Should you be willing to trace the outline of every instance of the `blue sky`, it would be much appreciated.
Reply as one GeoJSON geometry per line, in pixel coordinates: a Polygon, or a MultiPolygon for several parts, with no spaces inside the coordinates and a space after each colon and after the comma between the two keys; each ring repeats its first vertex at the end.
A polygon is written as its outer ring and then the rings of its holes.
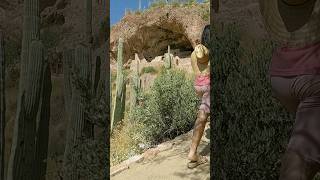
{"type": "MultiPolygon", "coordinates": [[[[110,22],[112,26],[114,24],[121,20],[125,13],[125,9],[136,10],[139,8],[139,0],[111,0],[110,3],[110,22]]],[[[148,0],[141,0],[141,9],[148,8],[148,0]]],[[[202,0],[199,0],[197,1],[202,2],[202,0]]]]}

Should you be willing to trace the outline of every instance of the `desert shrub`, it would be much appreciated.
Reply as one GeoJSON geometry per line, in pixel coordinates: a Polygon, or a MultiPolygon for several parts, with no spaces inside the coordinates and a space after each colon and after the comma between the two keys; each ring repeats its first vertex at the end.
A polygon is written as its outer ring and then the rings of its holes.
{"type": "Polygon", "coordinates": [[[76,172],[74,172],[69,169],[76,169],[79,175],[78,179],[81,180],[91,179],[92,180],[98,180],[102,179],[107,178],[108,175],[105,167],[109,165],[106,159],[108,152],[108,148],[106,142],[106,137],[101,137],[98,139],[93,140],[89,139],[80,139],[76,146],[74,146],[71,151],[71,156],[68,157],[70,161],[73,158],[79,160],[74,164],[67,164],[62,172],[69,176],[76,172]],[[71,168],[75,166],[77,168],[71,168]]]}
{"type": "Polygon", "coordinates": [[[210,18],[210,7],[204,6],[203,5],[202,14],[202,19],[206,21],[208,21],[210,18]]]}
{"type": "Polygon", "coordinates": [[[136,10],[135,13],[136,15],[140,15],[144,12],[141,10],[136,10]]]}
{"type": "Polygon", "coordinates": [[[111,166],[113,166],[131,157],[132,156],[141,152],[141,147],[140,149],[139,144],[143,144],[145,142],[144,138],[143,129],[146,128],[144,124],[140,123],[137,121],[131,121],[127,118],[126,118],[118,124],[113,130],[110,142],[110,160],[111,166]]]}
{"type": "Polygon", "coordinates": [[[227,25],[223,31],[212,30],[211,43],[213,60],[212,70],[214,86],[212,86],[211,96],[213,99],[211,109],[214,119],[213,123],[212,140],[213,159],[215,166],[212,167],[213,176],[219,179],[255,180],[258,179],[263,180],[278,179],[280,163],[280,159],[285,149],[288,139],[293,117],[289,115],[281,105],[272,97],[271,88],[267,73],[269,63],[274,46],[272,42],[262,41],[256,45],[255,51],[248,51],[240,47],[240,35],[237,26],[233,25],[227,25]],[[239,59],[246,59],[242,64],[239,59]]]}
{"type": "Polygon", "coordinates": [[[157,71],[153,66],[149,66],[147,67],[143,67],[142,71],[143,75],[145,73],[151,73],[152,74],[157,73],[157,71]]]}
{"type": "Polygon", "coordinates": [[[174,70],[163,70],[155,80],[153,85],[149,93],[144,95],[143,105],[139,106],[135,109],[131,118],[136,121],[143,122],[145,125],[146,129],[144,129],[147,141],[152,144],[158,143],[164,140],[173,138],[191,129],[194,123],[196,117],[198,100],[194,90],[192,81],[186,78],[185,72],[174,70]]]}
{"type": "Polygon", "coordinates": [[[174,7],[180,7],[181,4],[179,2],[175,2],[175,1],[170,4],[174,7]]]}
{"type": "Polygon", "coordinates": [[[167,0],[155,0],[157,1],[153,1],[152,5],[151,3],[151,8],[154,8],[163,7],[167,4],[166,1],[167,0]]]}
{"type": "Polygon", "coordinates": [[[186,4],[191,5],[197,4],[197,0],[188,0],[188,3],[186,4]]]}

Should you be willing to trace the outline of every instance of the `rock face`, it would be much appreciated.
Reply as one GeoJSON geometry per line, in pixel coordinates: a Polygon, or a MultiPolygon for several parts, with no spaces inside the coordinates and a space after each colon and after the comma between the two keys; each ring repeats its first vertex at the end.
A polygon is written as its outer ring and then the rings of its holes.
{"type": "MultiPolygon", "coordinates": [[[[40,0],[41,12],[41,22],[42,28],[49,28],[54,30],[59,36],[59,43],[57,46],[58,49],[63,49],[67,47],[71,47],[76,44],[82,41],[84,36],[85,16],[85,2],[82,0],[40,0]]],[[[17,42],[21,42],[23,19],[23,0],[0,0],[0,29],[3,29],[9,39],[14,40],[17,42]]],[[[106,31],[107,27],[102,24],[103,20],[109,16],[107,9],[109,5],[106,0],[93,0],[93,30],[95,41],[95,48],[98,48],[105,44],[107,39],[104,32],[106,31]]]]}
{"type": "Polygon", "coordinates": [[[203,29],[209,23],[209,19],[204,17],[205,13],[209,13],[209,4],[200,4],[191,6],[179,7],[167,6],[148,9],[144,12],[127,14],[120,22],[112,27],[110,41],[110,52],[111,60],[116,60],[116,52],[117,42],[120,36],[124,39],[124,60],[134,59],[134,54],[136,53],[140,54],[140,58],[145,58],[149,61],[157,56],[162,55],[167,51],[167,46],[170,45],[173,49],[192,50],[195,45],[197,40],[200,40],[203,29]]]}

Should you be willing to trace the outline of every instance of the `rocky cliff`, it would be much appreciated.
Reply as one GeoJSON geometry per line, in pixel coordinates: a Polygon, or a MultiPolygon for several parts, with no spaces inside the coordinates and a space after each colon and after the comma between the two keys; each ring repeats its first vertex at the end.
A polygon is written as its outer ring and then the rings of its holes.
{"type": "Polygon", "coordinates": [[[117,41],[120,36],[124,39],[124,53],[125,57],[124,60],[134,59],[135,52],[141,57],[150,60],[157,56],[164,54],[167,49],[167,46],[170,45],[172,49],[192,50],[195,45],[197,40],[200,40],[202,31],[205,25],[209,24],[209,4],[193,4],[195,5],[176,6],[170,5],[152,8],[149,9],[142,12],[135,12],[129,13],[117,24],[111,28],[110,47],[110,52],[111,60],[116,60],[117,41]]]}

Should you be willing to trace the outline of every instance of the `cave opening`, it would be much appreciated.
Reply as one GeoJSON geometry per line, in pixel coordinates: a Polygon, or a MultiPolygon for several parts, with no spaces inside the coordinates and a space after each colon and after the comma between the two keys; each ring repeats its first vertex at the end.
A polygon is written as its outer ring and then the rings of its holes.
{"type": "Polygon", "coordinates": [[[166,53],[168,49],[168,45],[170,45],[171,53],[172,54],[181,58],[184,58],[190,55],[193,50],[193,47],[190,41],[186,36],[183,30],[179,29],[172,29],[168,30],[161,27],[156,26],[147,27],[141,28],[134,38],[133,45],[134,52],[142,55],[147,61],[151,61],[158,56],[162,56],[166,53]]]}

